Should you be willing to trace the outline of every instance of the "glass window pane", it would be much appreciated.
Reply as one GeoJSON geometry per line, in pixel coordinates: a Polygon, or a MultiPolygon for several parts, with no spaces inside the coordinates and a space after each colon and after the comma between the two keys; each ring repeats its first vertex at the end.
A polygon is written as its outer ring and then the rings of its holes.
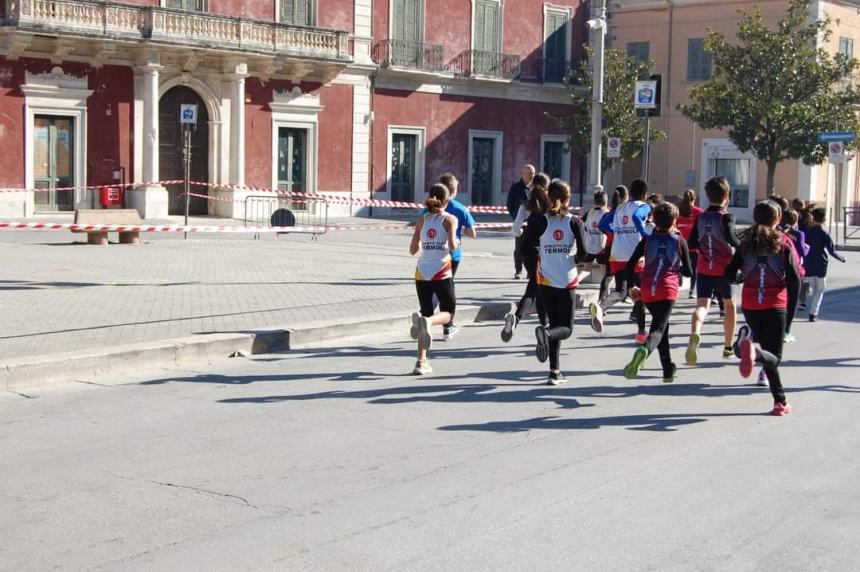
{"type": "Polygon", "coordinates": [[[49,168],[49,136],[50,120],[46,118],[35,118],[34,125],[34,178],[38,181],[47,181],[50,175],[49,168]]]}

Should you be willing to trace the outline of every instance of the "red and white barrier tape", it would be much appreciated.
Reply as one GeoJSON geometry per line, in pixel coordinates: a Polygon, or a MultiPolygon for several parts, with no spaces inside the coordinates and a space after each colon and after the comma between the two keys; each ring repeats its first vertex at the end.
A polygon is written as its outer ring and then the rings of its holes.
{"type": "Polygon", "coordinates": [[[184,183],[184,180],[166,180],[168,181],[128,183],[120,183],[84,186],[72,187],[48,188],[0,188],[0,193],[40,192],[61,192],[81,190],[96,190],[105,187],[111,189],[136,187],[141,186],[158,186],[180,184],[184,183]]]}

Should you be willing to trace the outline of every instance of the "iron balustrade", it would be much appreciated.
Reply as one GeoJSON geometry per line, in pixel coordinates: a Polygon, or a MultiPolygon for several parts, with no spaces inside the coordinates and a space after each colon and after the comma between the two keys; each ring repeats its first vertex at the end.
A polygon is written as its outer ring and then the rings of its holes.
{"type": "Polygon", "coordinates": [[[446,68],[443,56],[443,46],[402,40],[386,40],[378,43],[374,48],[373,61],[383,68],[394,67],[399,67],[431,72],[443,72],[446,68]]]}
{"type": "Polygon", "coordinates": [[[485,51],[467,50],[460,53],[448,66],[449,70],[456,75],[463,77],[484,77],[497,79],[512,80],[516,79],[520,76],[521,60],[519,55],[485,51]]]}

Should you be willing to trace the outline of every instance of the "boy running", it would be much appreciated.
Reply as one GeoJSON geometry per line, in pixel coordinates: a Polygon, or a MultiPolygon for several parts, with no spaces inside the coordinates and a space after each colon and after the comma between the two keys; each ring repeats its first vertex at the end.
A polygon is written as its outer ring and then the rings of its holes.
{"type": "Polygon", "coordinates": [[[809,288],[811,295],[811,300],[808,307],[808,315],[810,323],[817,321],[823,297],[826,290],[826,279],[828,263],[828,254],[843,263],[847,260],[836,252],[834,244],[831,237],[823,227],[826,220],[826,210],[822,208],[814,208],[812,212],[812,225],[807,234],[806,239],[809,249],[803,263],[805,270],[804,282],[809,288]]]}
{"type": "MultiPolygon", "coordinates": [[[[455,199],[458,193],[459,182],[453,173],[447,172],[441,176],[439,182],[447,187],[451,195],[445,211],[455,217],[458,221],[456,236],[458,247],[451,253],[452,271],[452,282],[455,277],[462,258],[462,237],[464,233],[471,238],[477,238],[477,232],[475,228],[475,221],[464,205],[455,199]]],[[[452,321],[444,326],[443,339],[447,341],[454,337],[459,331],[459,327],[452,321]]]]}

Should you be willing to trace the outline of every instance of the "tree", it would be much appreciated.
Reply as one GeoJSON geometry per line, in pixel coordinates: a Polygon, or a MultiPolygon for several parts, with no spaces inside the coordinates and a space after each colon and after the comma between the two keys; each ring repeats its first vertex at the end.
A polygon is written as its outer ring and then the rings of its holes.
{"type": "MultiPolygon", "coordinates": [[[[603,137],[618,137],[622,140],[621,159],[610,159],[607,155],[607,146],[603,144],[602,164],[606,172],[625,160],[638,157],[643,151],[645,135],[645,119],[638,117],[634,105],[635,82],[639,79],[649,77],[651,64],[642,62],[618,50],[610,49],[605,52],[604,75],[603,137]]],[[[571,149],[582,155],[588,155],[591,150],[591,105],[593,80],[592,49],[586,49],[586,60],[581,67],[572,71],[565,79],[575,111],[573,115],[563,116],[549,114],[569,135],[568,143],[571,149]]],[[[651,129],[651,141],[665,138],[665,132],[657,129],[651,129]]]]}
{"type": "Polygon", "coordinates": [[[742,14],[737,35],[738,44],[730,44],[722,34],[709,29],[704,48],[714,57],[712,79],[691,89],[691,104],[677,106],[681,112],[704,129],[728,129],[728,138],[743,152],[751,151],[767,165],[767,191],[773,194],[776,168],[780,162],[790,159],[800,159],[808,165],[822,164],[827,158],[826,147],[816,141],[818,132],[838,130],[857,131],[858,123],[855,107],[860,101],[860,94],[845,82],[857,67],[857,60],[845,55],[831,55],[820,46],[832,36],[830,19],[814,21],[809,19],[811,0],[790,0],[788,12],[774,29],[767,27],[758,8],[742,14]]]}

